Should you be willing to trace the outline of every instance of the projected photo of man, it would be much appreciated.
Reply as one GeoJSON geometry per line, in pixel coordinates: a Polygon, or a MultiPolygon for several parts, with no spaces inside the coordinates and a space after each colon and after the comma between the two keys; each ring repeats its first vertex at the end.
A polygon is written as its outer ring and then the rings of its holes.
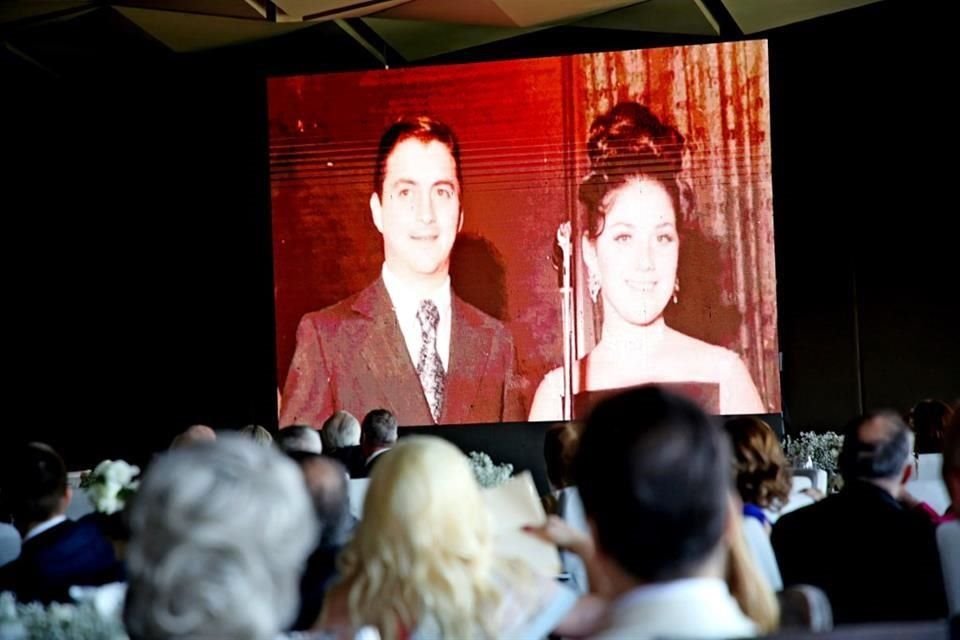
{"type": "MultiPolygon", "coordinates": [[[[578,187],[579,214],[573,246],[581,262],[575,268],[584,269],[594,312],[601,316],[599,340],[587,354],[572,364],[573,416],[581,418],[598,399],[614,390],[650,383],[662,384],[692,398],[713,414],[763,413],[764,405],[748,369],[736,353],[685,334],[668,326],[663,316],[669,305],[676,305],[684,294],[677,267],[684,258],[684,221],[688,219],[694,196],[683,175],[684,138],[677,129],[663,122],[645,106],[636,102],[620,102],[594,119],[588,133],[589,172],[578,187]]],[[[562,419],[565,372],[562,367],[549,371],[538,386],[529,417],[533,421],[562,419]]]]}
{"type": "Polygon", "coordinates": [[[383,133],[377,152],[369,206],[372,220],[383,241],[383,262],[379,277],[362,291],[325,309],[308,313],[300,321],[296,335],[296,346],[283,392],[280,425],[304,424],[318,426],[335,411],[342,410],[361,416],[372,408],[387,408],[402,425],[523,420],[522,404],[514,382],[515,352],[512,337],[502,323],[460,299],[452,292],[449,273],[451,252],[463,222],[460,146],[452,128],[437,120],[421,116],[400,118],[383,133]]]}

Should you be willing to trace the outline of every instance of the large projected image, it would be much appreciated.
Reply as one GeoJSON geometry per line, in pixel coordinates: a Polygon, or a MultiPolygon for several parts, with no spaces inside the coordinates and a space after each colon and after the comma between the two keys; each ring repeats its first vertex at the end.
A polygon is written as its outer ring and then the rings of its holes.
{"type": "Polygon", "coordinates": [[[616,389],[656,382],[693,398],[711,413],[777,413],[780,408],[766,42],[756,41],[489,63],[277,78],[268,80],[278,368],[282,391],[280,424],[319,425],[337,409],[361,415],[378,406],[393,411],[402,426],[580,418],[598,399],[616,389]]]}

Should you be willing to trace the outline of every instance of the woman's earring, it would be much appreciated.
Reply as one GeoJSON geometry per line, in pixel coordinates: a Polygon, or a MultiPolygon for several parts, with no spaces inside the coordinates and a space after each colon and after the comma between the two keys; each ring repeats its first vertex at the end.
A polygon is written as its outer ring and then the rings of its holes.
{"type": "Polygon", "coordinates": [[[675,281],[674,293],[672,299],[674,304],[678,304],[678,296],[680,289],[679,276],[675,281]]]}
{"type": "Polygon", "coordinates": [[[596,275],[591,272],[588,272],[588,288],[590,297],[594,304],[597,303],[601,286],[599,279],[596,275]]]}

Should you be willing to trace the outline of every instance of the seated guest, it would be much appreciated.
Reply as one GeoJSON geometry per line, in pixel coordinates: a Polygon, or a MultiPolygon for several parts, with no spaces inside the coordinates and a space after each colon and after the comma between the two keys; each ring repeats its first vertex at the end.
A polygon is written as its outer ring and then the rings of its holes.
{"type": "Polygon", "coordinates": [[[575,596],[550,577],[539,576],[521,560],[500,558],[495,554],[492,520],[466,457],[456,447],[437,437],[410,437],[401,442],[379,462],[372,475],[361,518],[354,535],[341,554],[339,565],[342,580],[327,593],[320,624],[329,630],[375,625],[385,640],[400,638],[543,638],[574,604],[575,596]]]}
{"type": "Polygon", "coordinates": [[[951,501],[951,506],[937,530],[938,540],[950,613],[955,618],[960,616],[960,520],[957,519],[958,509],[960,505],[960,427],[954,426],[945,433],[942,473],[951,501]]]}
{"type": "Polygon", "coordinates": [[[846,432],[838,463],[844,480],[844,489],[816,504],[784,515],[773,528],[772,541],[785,585],[809,584],[822,588],[831,601],[835,620],[838,624],[933,619],[943,617],[946,612],[943,585],[933,523],[919,511],[905,507],[898,499],[913,470],[913,435],[897,414],[881,412],[864,416],[852,422],[846,432]]]}
{"type": "MultiPolygon", "coordinates": [[[[291,630],[308,630],[319,617],[326,589],[336,574],[335,559],[351,534],[356,522],[350,512],[349,497],[347,488],[348,476],[346,470],[341,463],[323,456],[304,452],[296,452],[290,455],[299,465],[305,479],[321,529],[321,536],[307,563],[300,585],[300,610],[291,630]]],[[[294,427],[287,427],[281,433],[288,431],[294,427]]]]}
{"type": "Polygon", "coordinates": [[[743,515],[758,520],[769,534],[771,523],[768,512],[776,513],[790,497],[792,474],[776,435],[768,424],[756,417],[744,416],[726,420],[724,427],[732,442],[737,489],[743,504],[743,515]]]}
{"type": "Polygon", "coordinates": [[[363,458],[363,466],[351,477],[369,477],[375,464],[379,461],[380,457],[389,450],[396,443],[398,436],[398,427],[397,420],[391,412],[385,409],[375,409],[367,414],[364,418],[361,427],[361,438],[360,445],[363,458]]]}
{"type": "Polygon", "coordinates": [[[665,637],[727,638],[757,635],[757,626],[744,614],[729,591],[725,578],[730,550],[728,539],[740,514],[731,511],[731,454],[726,435],[694,404],[654,387],[643,387],[620,394],[597,405],[585,424],[574,466],[574,476],[596,537],[590,563],[603,576],[604,594],[613,602],[595,638],[639,639],[665,637]]]}
{"type": "Polygon", "coordinates": [[[123,617],[131,640],[169,640],[211,638],[238,640],[271,640],[294,619],[297,609],[297,584],[305,560],[317,538],[317,525],[301,473],[294,463],[271,447],[263,447],[235,435],[224,436],[216,441],[168,453],[151,464],[130,509],[131,538],[127,551],[129,585],[123,617]]]}
{"type": "Polygon", "coordinates": [[[171,443],[170,449],[176,449],[192,445],[201,442],[207,442],[216,440],[216,433],[211,427],[200,424],[191,426],[183,432],[175,437],[171,443]]]}
{"type": "Polygon", "coordinates": [[[256,443],[263,446],[271,446],[273,443],[273,438],[269,431],[260,425],[251,424],[243,427],[238,431],[240,435],[251,439],[256,443]]]}
{"type": "Polygon", "coordinates": [[[361,432],[360,422],[351,413],[344,411],[337,411],[325,421],[320,432],[325,454],[338,460],[345,465],[349,473],[354,476],[358,473],[362,474],[364,459],[360,446],[361,432]]]}
{"type": "Polygon", "coordinates": [[[70,521],[65,514],[72,496],[64,463],[58,454],[45,444],[30,443],[11,456],[3,472],[2,491],[12,515],[14,525],[23,538],[19,558],[0,569],[0,591],[13,591],[20,602],[69,602],[69,588],[74,585],[97,586],[124,579],[122,565],[116,558],[113,546],[92,518],[70,521]]]}
{"type": "Polygon", "coordinates": [[[951,500],[951,504],[941,518],[941,522],[950,522],[960,520],[960,413],[957,413],[946,433],[944,441],[943,460],[941,470],[944,482],[951,500]]]}
{"type": "Polygon", "coordinates": [[[943,449],[944,432],[953,417],[953,411],[947,403],[932,399],[928,399],[919,402],[910,411],[910,425],[915,434],[915,453],[920,454],[940,453],[943,449]]]}
{"type": "Polygon", "coordinates": [[[288,454],[296,452],[319,454],[323,453],[323,447],[321,438],[317,431],[307,426],[294,425],[286,428],[280,431],[276,439],[276,443],[280,450],[288,454]]]}

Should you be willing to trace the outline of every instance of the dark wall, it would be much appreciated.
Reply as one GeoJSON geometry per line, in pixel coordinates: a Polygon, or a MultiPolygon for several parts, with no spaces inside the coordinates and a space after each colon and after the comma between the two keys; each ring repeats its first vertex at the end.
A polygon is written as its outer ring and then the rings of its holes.
{"type": "MultiPolygon", "coordinates": [[[[65,451],[73,467],[113,455],[143,460],[185,426],[197,421],[223,427],[275,421],[273,318],[263,73],[296,57],[306,69],[345,68],[351,44],[329,36],[313,55],[303,56],[305,41],[274,44],[269,57],[257,48],[181,57],[150,51],[135,59],[66,76],[1,58],[0,138],[5,158],[0,203],[6,225],[8,348],[8,400],[16,433],[49,441],[65,451]]],[[[960,394],[955,206],[948,168],[953,166],[953,127],[946,98],[954,72],[944,52],[947,42],[929,31],[937,17],[909,2],[888,2],[770,34],[773,141],[784,404],[789,428],[838,426],[865,404],[906,408],[921,396],[954,397],[960,394]]],[[[456,55],[478,59],[560,53],[570,42],[571,31],[456,55]]],[[[605,39],[607,47],[645,46],[651,40],[635,34],[605,39]]],[[[601,38],[584,34],[577,47],[603,49],[601,38]]]]}

